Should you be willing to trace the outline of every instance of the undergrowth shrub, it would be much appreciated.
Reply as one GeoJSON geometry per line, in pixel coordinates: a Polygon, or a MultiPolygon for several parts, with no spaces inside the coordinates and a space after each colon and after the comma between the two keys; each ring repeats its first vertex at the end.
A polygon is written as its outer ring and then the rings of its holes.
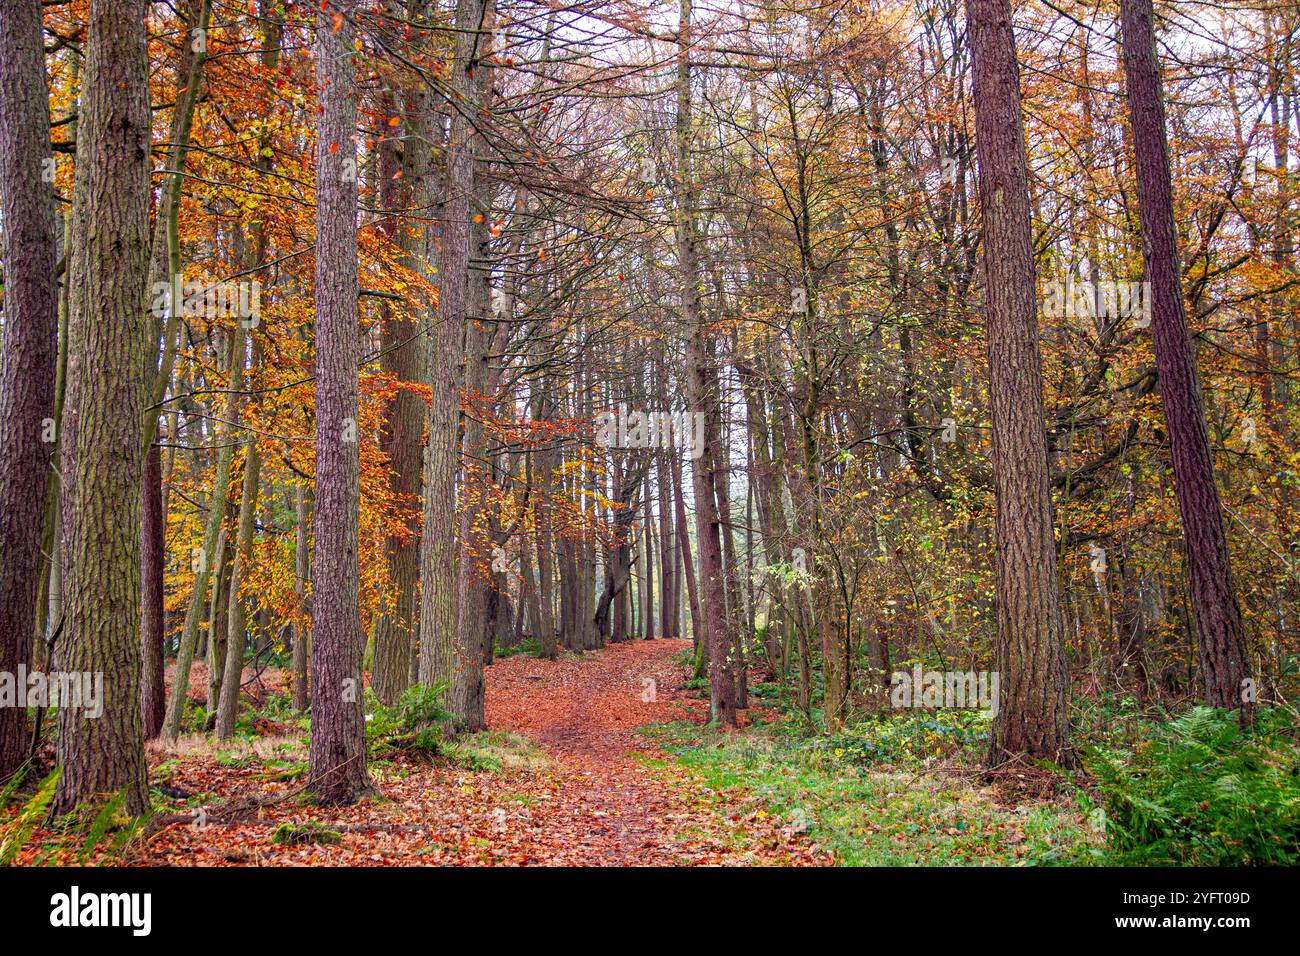
{"type": "MultiPolygon", "coordinates": [[[[60,774],[57,768],[42,780],[32,795],[14,817],[0,825],[0,866],[10,866],[43,826],[49,830],[41,851],[28,862],[31,866],[76,864],[85,866],[98,851],[104,850],[106,855],[103,862],[120,858],[133,838],[141,832],[149,818],[149,813],[136,817],[129,817],[123,811],[127,794],[125,789],[110,797],[92,817],[79,811],[55,820],[50,819],[49,808],[55,794],[60,774]]],[[[17,783],[0,793],[0,812],[16,794],[17,783]]]]}
{"type": "Polygon", "coordinates": [[[1108,846],[1116,862],[1140,865],[1294,865],[1300,862],[1300,754],[1297,750],[1297,728],[1289,713],[1279,708],[1260,712],[1252,729],[1243,732],[1233,713],[1201,706],[1155,728],[1152,737],[1131,750],[1095,747],[1085,750],[1088,767],[1096,778],[1104,812],[1108,846]]]}
{"type": "Polygon", "coordinates": [[[816,739],[809,744],[821,750],[828,750],[839,759],[866,765],[908,763],[941,756],[949,756],[959,750],[985,746],[988,739],[990,719],[987,715],[971,710],[938,709],[933,711],[913,710],[875,714],[829,737],[816,739]]]}
{"type": "Polygon", "coordinates": [[[405,690],[394,707],[388,707],[376,702],[367,688],[367,715],[366,732],[368,743],[373,747],[381,750],[396,749],[419,750],[433,755],[439,753],[444,736],[444,730],[453,715],[442,706],[441,699],[445,691],[445,684],[441,682],[431,686],[415,685],[405,690]]]}

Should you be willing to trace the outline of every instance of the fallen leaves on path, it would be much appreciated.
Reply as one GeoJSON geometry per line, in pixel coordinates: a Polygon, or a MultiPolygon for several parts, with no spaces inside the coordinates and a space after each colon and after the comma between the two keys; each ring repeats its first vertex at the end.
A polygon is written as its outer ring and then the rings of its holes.
{"type": "Polygon", "coordinates": [[[155,755],[155,762],[168,761],[154,781],[180,794],[204,794],[214,809],[226,801],[279,799],[228,821],[204,810],[193,822],[175,823],[151,835],[128,861],[138,865],[820,865],[832,861],[805,836],[756,810],[742,791],[715,793],[669,760],[637,729],[647,724],[686,719],[704,722],[708,703],[682,690],[688,673],[673,657],[691,645],[684,640],[633,641],[551,662],[520,655],[499,661],[487,670],[486,713],[490,730],[514,732],[535,741],[546,758],[540,765],[476,771],[404,758],[373,767],[374,793],[353,808],[330,809],[306,806],[296,799],[301,781],[276,778],[259,759],[235,766],[212,751],[155,755]],[[278,826],[311,821],[340,832],[339,845],[278,845],[271,841],[278,826]]]}

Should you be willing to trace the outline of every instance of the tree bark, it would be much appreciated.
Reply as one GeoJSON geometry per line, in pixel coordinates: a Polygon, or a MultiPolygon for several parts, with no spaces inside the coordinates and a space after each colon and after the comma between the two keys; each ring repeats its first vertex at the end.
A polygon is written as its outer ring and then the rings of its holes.
{"type": "Polygon", "coordinates": [[[231,568],[228,602],[225,653],[216,717],[215,734],[219,740],[233,737],[237,721],[247,632],[247,612],[241,593],[247,563],[251,556],[254,520],[257,505],[260,471],[260,456],[256,442],[251,440],[247,444],[240,510],[231,568]]]}
{"type": "Polygon", "coordinates": [[[447,148],[447,176],[443,218],[437,330],[429,359],[431,394],[424,476],[425,501],[424,528],[421,544],[420,684],[444,686],[444,705],[455,714],[458,682],[469,676],[463,669],[476,667],[481,660],[478,647],[464,648],[459,633],[457,554],[458,550],[456,494],[461,452],[459,426],[469,274],[470,234],[470,198],[474,181],[470,123],[465,111],[472,110],[474,58],[483,41],[478,32],[484,15],[484,0],[458,0],[456,10],[456,41],[451,80],[454,102],[447,148]]]}
{"type": "Polygon", "coordinates": [[[152,739],[161,734],[166,707],[165,691],[163,546],[165,521],[163,508],[161,454],[157,444],[152,444],[146,456],[144,467],[141,533],[141,562],[142,616],[140,634],[142,665],[141,692],[141,710],[145,739],[152,739]]]}
{"type": "MultiPolygon", "coordinates": [[[[53,443],[47,440],[46,420],[53,422],[58,336],[55,223],[52,188],[45,175],[52,167],[41,4],[38,0],[15,0],[0,7],[0,214],[4,227],[4,315],[3,360],[0,375],[0,556],[0,671],[13,674],[31,662],[41,558],[41,546],[53,443]]],[[[25,710],[15,707],[0,708],[0,781],[10,776],[26,759],[25,710]]]]}
{"type": "Polygon", "coordinates": [[[1151,300],[1151,321],[1162,404],[1169,438],[1176,494],[1184,534],[1197,639],[1205,697],[1209,705],[1231,709],[1241,707],[1244,720],[1252,709],[1242,697],[1248,670],[1243,624],[1232,578],[1219,493],[1213,469],[1196,360],[1187,325],[1176,232],[1161,78],[1156,52],[1151,0],[1123,0],[1121,7],[1123,56],[1134,148],[1136,181],[1143,240],[1143,256],[1151,300]]]}
{"type": "MultiPolygon", "coordinates": [[[[675,204],[677,252],[682,275],[681,310],[688,337],[686,348],[686,405],[689,413],[704,414],[707,419],[717,396],[716,374],[708,363],[704,321],[700,306],[699,272],[695,230],[695,191],[691,167],[692,105],[690,66],[692,0],[681,0],[679,11],[676,132],[679,193],[675,204]]],[[[728,633],[724,574],[718,516],[714,492],[714,449],[711,443],[711,429],[706,426],[699,456],[694,460],[692,467],[700,564],[700,583],[703,626],[701,637],[708,649],[711,689],[711,718],[723,726],[737,726],[736,699],[731,643],[728,633]]]]}
{"type": "Polygon", "coordinates": [[[982,209],[994,483],[998,633],[995,656],[1002,698],[994,721],[989,761],[994,766],[1021,755],[1069,764],[1065,647],[1058,586],[1049,481],[1026,156],[1018,69],[1009,0],[967,0],[968,34],[972,57],[980,196],[982,209]]]}
{"type": "Polygon", "coordinates": [[[295,492],[296,529],[295,534],[295,574],[294,593],[301,612],[293,632],[292,671],[293,676],[292,687],[293,708],[301,713],[307,710],[309,699],[309,685],[308,678],[311,635],[310,618],[310,600],[308,592],[310,577],[311,490],[300,483],[295,492]]]}
{"type": "MultiPolygon", "coordinates": [[[[419,577],[420,533],[418,523],[386,538],[385,557],[396,602],[376,623],[372,685],[380,701],[392,706],[408,686],[419,628],[417,593],[419,577]]],[[[390,239],[403,250],[400,263],[415,272],[426,250],[422,230],[401,218],[398,211],[422,209],[428,198],[429,158],[427,104],[420,90],[405,96],[407,133],[399,163],[395,141],[385,140],[381,148],[381,207],[392,211],[383,225],[390,239]]],[[[390,491],[407,508],[419,501],[421,490],[421,461],[425,406],[419,396],[404,388],[387,404],[379,442],[390,463],[390,491]]],[[[386,306],[381,310],[382,370],[403,383],[422,383],[426,376],[424,341],[415,321],[404,311],[386,306]]]]}
{"type": "Polygon", "coordinates": [[[311,684],[312,717],[308,791],[320,804],[347,805],[368,789],[364,727],[362,669],[364,642],[359,613],[358,523],[359,495],[358,372],[360,353],[358,329],[357,196],[356,142],[357,103],[351,58],[355,34],[355,2],[343,0],[320,12],[317,21],[317,79],[322,104],[318,131],[315,295],[316,315],[316,485],[314,531],[313,644],[311,684]]]}
{"type": "Polygon", "coordinates": [[[83,250],[70,281],[80,285],[70,317],[70,347],[69,394],[78,411],[74,442],[64,474],[67,579],[66,626],[56,657],[61,671],[103,676],[103,713],[95,720],[76,708],[60,707],[58,757],[62,770],[52,808],[61,814],[125,791],[124,810],[142,814],[148,804],[140,707],[140,521],[146,325],[143,309],[150,251],[148,220],[150,157],[150,119],[144,2],[137,0],[91,0],[86,85],[80,109],[78,163],[86,168],[74,194],[75,243],[83,250]]]}
{"type": "MultiPolygon", "coordinates": [[[[216,711],[216,735],[220,740],[233,736],[238,714],[247,626],[247,613],[242,593],[246,567],[251,556],[255,519],[259,499],[261,455],[255,438],[251,432],[245,442],[245,468],[235,546],[231,565],[224,661],[222,669],[219,702],[216,711]]],[[[260,267],[266,254],[267,236],[264,221],[257,220],[249,224],[241,271],[249,272],[260,267]]],[[[261,57],[262,66],[269,72],[274,72],[279,64],[280,21],[272,18],[265,36],[261,57]]],[[[268,173],[271,165],[269,133],[263,133],[256,163],[259,172],[268,173]]],[[[251,368],[255,369],[262,363],[262,341],[255,338],[251,368]]]]}
{"type": "Polygon", "coordinates": [[[216,720],[227,653],[229,609],[229,597],[232,574],[233,552],[227,529],[223,527],[218,536],[214,567],[212,573],[211,597],[208,603],[208,624],[205,646],[198,649],[200,655],[206,655],[207,671],[206,716],[204,723],[205,729],[213,726],[216,720]]]}
{"type": "MultiPolygon", "coordinates": [[[[538,580],[538,605],[540,633],[536,635],[539,643],[539,652],[544,659],[555,660],[558,656],[558,643],[555,623],[553,558],[555,546],[551,523],[554,488],[554,474],[559,465],[559,454],[555,446],[556,438],[549,438],[546,445],[536,453],[537,488],[536,541],[538,580]]],[[[547,420],[555,408],[550,377],[545,377],[542,382],[538,402],[538,420],[547,420]]]]}
{"type": "Polygon", "coordinates": [[[666,638],[677,637],[679,629],[677,578],[676,568],[678,563],[674,558],[672,503],[672,488],[666,461],[667,452],[661,449],[656,454],[655,461],[659,501],[659,525],[660,595],[659,636],[666,638]]]}
{"type": "MultiPolygon", "coordinates": [[[[198,567],[194,568],[195,580],[179,643],[171,697],[169,701],[164,727],[165,737],[173,740],[178,736],[186,705],[192,663],[198,643],[198,631],[213,576],[219,539],[226,517],[231,473],[236,443],[230,440],[242,421],[242,392],[244,377],[246,332],[241,323],[236,322],[231,332],[227,362],[228,375],[227,396],[222,417],[226,424],[219,423],[213,432],[218,446],[217,458],[202,548],[196,556],[198,567]]],[[[215,586],[212,600],[218,600],[215,586]]],[[[209,647],[215,635],[209,633],[209,647]]]]}

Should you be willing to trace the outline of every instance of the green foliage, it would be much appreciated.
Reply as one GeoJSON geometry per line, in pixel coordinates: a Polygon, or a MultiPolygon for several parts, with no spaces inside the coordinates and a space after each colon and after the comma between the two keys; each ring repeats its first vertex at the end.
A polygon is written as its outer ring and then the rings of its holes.
{"type": "Polygon", "coordinates": [[[445,756],[450,762],[468,771],[493,773],[516,770],[539,770],[547,766],[547,760],[533,742],[524,736],[505,731],[482,731],[462,737],[446,747],[445,756]]]}
{"type": "Polygon", "coordinates": [[[436,724],[444,723],[452,718],[452,714],[443,707],[441,701],[447,689],[444,683],[440,682],[432,686],[415,685],[403,692],[398,703],[400,727],[409,733],[436,724]]]}
{"type": "Polygon", "coordinates": [[[92,854],[113,827],[117,817],[124,805],[127,791],[124,789],[107,801],[98,812],[87,831],[87,836],[78,855],[79,862],[84,863],[92,854]]]}
{"type": "Polygon", "coordinates": [[[301,846],[306,845],[339,845],[344,840],[341,834],[320,824],[312,822],[297,824],[286,822],[279,825],[272,836],[272,843],[279,845],[301,846]]]}
{"type": "Polygon", "coordinates": [[[4,839],[0,843],[0,866],[12,865],[19,853],[30,839],[34,831],[46,817],[49,806],[54,796],[61,770],[57,768],[42,780],[36,791],[11,823],[7,825],[4,839]]]}
{"type": "Polygon", "coordinates": [[[28,765],[22,765],[5,784],[0,790],[0,813],[6,809],[14,798],[26,777],[28,765]]]}
{"type": "Polygon", "coordinates": [[[830,753],[837,758],[865,765],[916,763],[936,756],[949,756],[965,748],[975,757],[989,739],[990,717],[977,711],[941,709],[930,711],[909,709],[873,715],[828,738],[817,738],[809,743],[810,748],[830,753]]]}
{"type": "Polygon", "coordinates": [[[434,754],[439,753],[445,734],[445,727],[454,716],[444,708],[441,701],[446,689],[443,681],[431,686],[415,685],[404,691],[394,708],[379,704],[367,687],[367,739],[373,750],[409,749],[434,754]]]}
{"type": "Polygon", "coordinates": [[[264,771],[253,775],[253,779],[262,781],[285,782],[301,779],[305,776],[309,768],[308,762],[303,760],[270,759],[263,762],[264,771]]]}
{"type": "Polygon", "coordinates": [[[687,648],[676,652],[671,656],[671,660],[674,665],[681,667],[694,667],[696,659],[695,650],[687,648]]]}
{"type": "Polygon", "coordinates": [[[275,724],[285,724],[305,733],[310,731],[310,717],[294,708],[290,697],[279,694],[270,694],[259,711],[243,707],[235,725],[236,736],[252,739],[261,735],[257,725],[259,720],[269,721],[275,724]]]}
{"type": "Polygon", "coordinates": [[[907,774],[888,766],[872,767],[831,742],[807,741],[774,725],[737,733],[720,732],[685,722],[643,729],[714,792],[714,800],[732,812],[754,812],[774,817],[784,826],[833,852],[839,864],[876,866],[983,865],[1059,865],[1091,862],[1080,852],[1091,836],[1081,816],[1046,801],[1012,808],[999,804],[990,788],[979,786],[969,775],[907,774]]]}
{"type": "Polygon", "coordinates": [[[536,638],[526,637],[516,644],[510,646],[502,645],[499,640],[495,643],[494,654],[495,658],[505,658],[516,655],[522,654],[533,657],[541,657],[541,644],[536,638]]]}
{"type": "Polygon", "coordinates": [[[208,729],[207,723],[208,717],[205,705],[187,697],[181,719],[181,734],[202,734],[208,729]]]}
{"type": "Polygon", "coordinates": [[[77,864],[86,865],[96,853],[107,844],[106,853],[109,859],[120,858],[127,845],[141,830],[150,818],[149,812],[134,818],[127,816],[123,810],[128,792],[126,788],[109,798],[90,819],[90,805],[56,820],[49,820],[49,807],[57,787],[60,770],[56,769],[41,782],[35,793],[16,816],[0,830],[5,835],[0,845],[0,866],[12,865],[37,828],[45,824],[54,835],[43,847],[43,851],[29,862],[32,866],[77,864]],[[82,829],[82,825],[88,818],[90,823],[82,829]]]}
{"type": "Polygon", "coordinates": [[[399,713],[397,709],[379,703],[368,686],[365,690],[366,741],[373,746],[381,743],[399,734],[399,713]]]}
{"type": "Polygon", "coordinates": [[[1300,766],[1296,744],[1297,726],[1280,708],[1262,712],[1251,730],[1242,731],[1233,713],[1201,706],[1155,729],[1151,738],[1129,751],[1096,747],[1086,750],[1090,770],[1096,775],[1104,809],[1108,844],[1116,862],[1146,865],[1294,865],[1300,862],[1300,766]]]}

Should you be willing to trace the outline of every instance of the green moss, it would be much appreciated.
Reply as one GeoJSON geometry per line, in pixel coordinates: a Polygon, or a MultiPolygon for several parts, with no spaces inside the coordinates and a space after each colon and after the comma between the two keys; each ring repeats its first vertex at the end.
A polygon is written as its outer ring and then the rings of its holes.
{"type": "Polygon", "coordinates": [[[310,822],[301,824],[285,823],[279,824],[272,837],[272,844],[297,846],[306,845],[337,845],[342,843],[343,838],[341,834],[320,824],[310,822]]]}

